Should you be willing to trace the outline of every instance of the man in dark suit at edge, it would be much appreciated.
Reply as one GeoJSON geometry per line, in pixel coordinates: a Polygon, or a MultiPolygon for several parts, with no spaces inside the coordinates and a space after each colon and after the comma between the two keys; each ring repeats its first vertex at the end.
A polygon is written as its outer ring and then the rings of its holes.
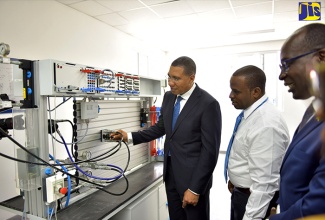
{"type": "MultiPolygon", "coordinates": [[[[284,158],[280,172],[280,198],[279,196],[280,213],[270,217],[270,220],[290,220],[325,213],[325,159],[321,154],[322,142],[321,137],[321,133],[324,123],[315,117],[315,113],[312,103],[307,109],[303,118],[295,133],[284,158]]],[[[322,23],[312,23],[302,27],[297,30],[286,40],[281,49],[281,71],[279,79],[284,81],[284,85],[289,86],[289,92],[293,93],[293,98],[305,100],[313,96],[311,86],[309,75],[311,70],[316,68],[319,64],[325,62],[325,25],[322,23]]]]}
{"type": "Polygon", "coordinates": [[[212,186],[212,175],[217,162],[221,137],[221,113],[218,101],[194,82],[196,74],[196,64],[190,57],[182,56],[173,61],[168,72],[168,83],[170,87],[170,91],[166,92],[164,96],[161,108],[161,114],[157,123],[149,128],[137,132],[127,133],[122,130],[110,137],[116,140],[121,139],[123,134],[123,140],[127,142],[133,141],[133,145],[151,141],[160,137],[166,135],[164,147],[164,167],[163,176],[165,184],[168,203],[169,215],[171,220],[209,220],[209,193],[212,186]],[[173,126],[173,118],[174,112],[178,107],[179,115],[173,126]]]}

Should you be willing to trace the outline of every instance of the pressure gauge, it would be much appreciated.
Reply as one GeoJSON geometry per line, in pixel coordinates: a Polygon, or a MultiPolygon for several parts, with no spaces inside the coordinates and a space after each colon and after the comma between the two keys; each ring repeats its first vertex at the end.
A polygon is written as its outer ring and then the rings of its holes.
{"type": "Polygon", "coordinates": [[[6,57],[5,56],[9,55],[10,51],[10,47],[9,45],[4,43],[0,43],[0,56],[6,57]]]}

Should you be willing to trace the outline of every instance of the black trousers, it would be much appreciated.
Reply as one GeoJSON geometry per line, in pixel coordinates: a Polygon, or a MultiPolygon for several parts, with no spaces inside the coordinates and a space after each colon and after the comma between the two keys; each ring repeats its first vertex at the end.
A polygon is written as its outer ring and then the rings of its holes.
{"type": "MultiPolygon", "coordinates": [[[[233,192],[231,196],[231,220],[242,220],[246,210],[246,206],[250,195],[249,193],[245,192],[239,190],[235,187],[233,192]]],[[[271,201],[269,205],[267,210],[266,215],[263,219],[264,220],[269,217],[270,213],[272,207],[277,207],[278,204],[275,202],[277,201],[279,196],[279,192],[277,191],[271,201]]]]}
{"type": "Polygon", "coordinates": [[[209,189],[204,195],[200,195],[198,203],[196,206],[188,205],[184,208],[182,208],[182,201],[184,192],[178,192],[176,188],[177,184],[174,178],[174,174],[172,170],[172,165],[170,159],[168,159],[167,164],[167,170],[165,182],[166,192],[167,193],[168,207],[170,220],[210,220],[209,197],[209,189]]]}

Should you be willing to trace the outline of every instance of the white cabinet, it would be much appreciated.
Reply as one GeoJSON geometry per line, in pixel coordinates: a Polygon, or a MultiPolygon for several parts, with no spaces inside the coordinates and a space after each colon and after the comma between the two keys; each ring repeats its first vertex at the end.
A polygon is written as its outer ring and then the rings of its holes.
{"type": "Polygon", "coordinates": [[[145,193],[111,218],[109,220],[169,220],[168,213],[167,198],[166,196],[164,183],[154,187],[145,193]]]}
{"type": "Polygon", "coordinates": [[[169,220],[168,207],[167,198],[165,189],[165,185],[163,184],[162,184],[158,187],[159,201],[159,220],[169,220]]]}

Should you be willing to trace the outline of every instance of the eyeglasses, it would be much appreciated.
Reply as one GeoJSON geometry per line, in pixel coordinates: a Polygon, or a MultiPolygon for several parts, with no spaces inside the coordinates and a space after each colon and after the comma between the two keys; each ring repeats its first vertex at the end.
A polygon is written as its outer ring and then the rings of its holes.
{"type": "Polygon", "coordinates": [[[166,77],[168,81],[177,82],[180,80],[181,80],[181,78],[172,76],[171,78],[168,74],[166,77]]]}
{"type": "Polygon", "coordinates": [[[315,49],[311,51],[297,56],[295,57],[283,60],[279,66],[281,70],[281,74],[282,72],[287,73],[291,64],[298,59],[302,58],[303,57],[318,51],[321,49],[315,49]]]}

